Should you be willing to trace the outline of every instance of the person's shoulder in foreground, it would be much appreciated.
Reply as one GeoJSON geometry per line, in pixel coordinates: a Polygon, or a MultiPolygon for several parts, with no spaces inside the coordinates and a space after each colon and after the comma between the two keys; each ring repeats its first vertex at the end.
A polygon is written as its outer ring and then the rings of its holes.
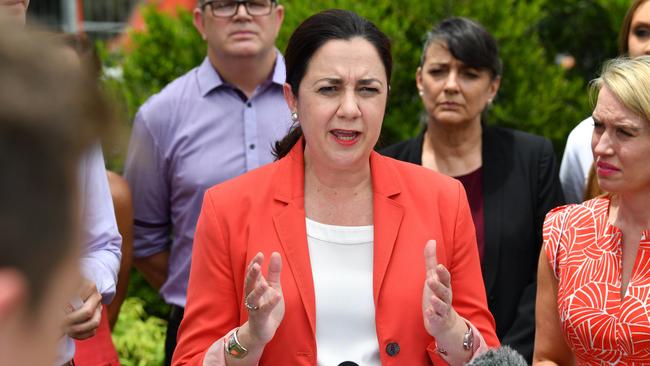
{"type": "MultiPolygon", "coordinates": [[[[0,169],[4,174],[0,182],[0,291],[0,363],[10,365],[53,365],[64,324],[65,311],[80,282],[79,259],[83,249],[80,228],[78,164],[83,154],[96,140],[110,119],[110,108],[96,84],[71,63],[63,45],[52,41],[52,37],[38,36],[14,29],[16,24],[7,25],[0,20],[0,62],[4,70],[0,75],[0,83],[8,92],[0,94],[0,169]]],[[[18,9],[27,3],[13,5],[18,9]]],[[[4,11],[0,4],[0,14],[4,11]]]]}

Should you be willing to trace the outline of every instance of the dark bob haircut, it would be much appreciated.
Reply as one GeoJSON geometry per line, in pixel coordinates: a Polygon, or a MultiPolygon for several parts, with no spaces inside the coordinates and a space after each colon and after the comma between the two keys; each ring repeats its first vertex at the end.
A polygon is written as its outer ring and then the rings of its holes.
{"type": "Polygon", "coordinates": [[[502,63],[498,54],[498,46],[495,40],[492,36],[485,28],[475,21],[462,17],[452,17],[444,20],[433,27],[431,31],[427,33],[427,37],[424,44],[420,61],[420,67],[424,64],[428,48],[434,43],[444,44],[452,55],[452,56],[470,67],[489,71],[493,79],[502,76],[502,63]]]}
{"type": "MultiPolygon", "coordinates": [[[[333,40],[349,40],[356,37],[363,38],[373,45],[379,55],[384,67],[388,83],[390,83],[392,68],[391,46],[389,38],[371,22],[353,12],[335,9],[320,12],[310,17],[298,26],[290,38],[285,52],[286,74],[286,81],[290,86],[294,95],[298,96],[299,86],[306,72],[312,57],[326,42],[333,40]]],[[[302,131],[299,125],[295,125],[291,130],[281,141],[276,142],[274,149],[274,154],[278,160],[285,156],[298,141],[302,135],[302,131]]]]}

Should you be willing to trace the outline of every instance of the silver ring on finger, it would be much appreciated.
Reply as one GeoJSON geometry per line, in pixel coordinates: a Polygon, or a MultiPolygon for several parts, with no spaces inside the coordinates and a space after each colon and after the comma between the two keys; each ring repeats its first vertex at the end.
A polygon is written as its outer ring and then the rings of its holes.
{"type": "Polygon", "coordinates": [[[244,299],[244,305],[248,311],[255,311],[259,309],[259,306],[253,306],[248,303],[248,299],[246,296],[244,299]]]}

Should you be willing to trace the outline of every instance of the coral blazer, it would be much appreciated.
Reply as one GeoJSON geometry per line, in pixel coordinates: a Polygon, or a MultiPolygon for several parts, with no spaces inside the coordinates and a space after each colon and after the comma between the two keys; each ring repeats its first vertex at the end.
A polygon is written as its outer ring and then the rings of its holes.
{"type": "MultiPolygon", "coordinates": [[[[317,365],[317,357],[314,288],[307,241],[304,205],[304,165],[302,143],[300,142],[283,159],[213,187],[206,192],[195,236],[186,310],[179,332],[179,339],[172,365],[201,365],[209,347],[247,320],[247,312],[243,304],[246,267],[256,253],[262,251],[267,259],[273,251],[279,252],[283,260],[281,280],[286,309],[284,318],[274,337],[265,348],[259,365],[317,365]]],[[[425,331],[422,310],[422,293],[425,280],[424,247],[428,239],[436,239],[438,261],[449,269],[451,275],[454,309],[478,329],[489,347],[499,346],[493,318],[488,310],[471,215],[464,190],[460,182],[417,165],[397,161],[372,152],[370,158],[373,192],[374,239],[373,264],[373,289],[376,317],[376,328],[382,366],[447,364],[435,350],[435,340],[425,331]]]]}

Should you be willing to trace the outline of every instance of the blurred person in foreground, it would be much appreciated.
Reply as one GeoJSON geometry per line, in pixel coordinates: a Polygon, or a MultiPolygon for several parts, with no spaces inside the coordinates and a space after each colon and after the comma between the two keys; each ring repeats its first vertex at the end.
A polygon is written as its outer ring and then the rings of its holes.
{"type": "Polygon", "coordinates": [[[328,10],[308,18],[293,33],[286,48],[287,80],[283,90],[295,124],[291,132],[276,145],[277,162],[216,186],[206,192],[194,244],[186,315],[179,330],[179,342],[173,365],[400,365],[463,364],[490,347],[498,346],[493,320],[487,308],[473,226],[463,185],[441,174],[379,155],[373,151],[381,130],[389,92],[392,61],[390,41],[374,24],[350,11],[328,10]]]}
{"type": "Polygon", "coordinates": [[[13,25],[21,27],[25,27],[27,9],[29,5],[30,0],[0,0],[0,16],[3,20],[2,21],[8,25],[13,25]]]}
{"type": "Polygon", "coordinates": [[[416,70],[416,84],[426,112],[426,126],[420,135],[382,150],[385,155],[420,165],[460,180],[466,190],[475,227],[483,277],[490,310],[496,322],[496,331],[501,343],[510,346],[522,354],[529,362],[532,358],[535,330],[534,310],[536,287],[536,267],[542,241],[541,232],[543,220],[548,211],[564,202],[557,172],[557,165],[552,145],[548,139],[523,132],[487,124],[488,111],[500,86],[502,66],[496,41],[480,24],[466,18],[455,17],[444,20],[429,33],[422,52],[420,67],[416,70]]]}
{"type": "MultiPolygon", "coordinates": [[[[118,317],[120,308],[126,296],[131,265],[133,219],[131,197],[127,182],[119,175],[110,171],[106,171],[118,229],[123,240],[121,247],[122,254],[118,276],[118,280],[113,300],[106,306],[102,308],[101,319],[95,335],[89,338],[75,340],[75,353],[74,360],[75,366],[94,366],[98,365],[107,366],[119,365],[119,356],[112,342],[111,331],[118,317]]],[[[99,80],[101,73],[101,62],[92,44],[84,34],[64,34],[60,36],[62,40],[73,52],[69,52],[71,62],[76,64],[94,80],[99,80]]]]}
{"type": "MultiPolygon", "coordinates": [[[[560,179],[567,203],[579,203],[586,199],[592,198],[601,191],[597,185],[593,156],[591,149],[591,139],[594,127],[594,120],[590,117],[577,125],[569,134],[560,167],[560,179]]],[[[650,55],[650,0],[633,0],[624,18],[619,35],[618,45],[620,54],[635,57],[646,55],[650,55]]]]}
{"type": "Polygon", "coordinates": [[[534,365],[650,365],[650,311],[648,307],[650,279],[650,171],[647,158],[650,154],[650,56],[643,56],[635,59],[621,58],[606,63],[600,77],[592,83],[592,92],[598,94],[596,106],[592,114],[594,129],[591,143],[599,186],[608,194],[581,203],[556,208],[547,215],[544,225],[544,250],[540,256],[537,301],[537,326],[534,365]]]}
{"type": "MultiPolygon", "coordinates": [[[[106,170],[112,200],[119,233],[122,237],[122,243],[121,248],[122,254],[115,297],[107,307],[107,322],[112,330],[118,319],[121,306],[127,295],[131,268],[133,244],[133,209],[131,193],[127,181],[116,172],[106,170]]],[[[92,79],[100,80],[102,72],[102,65],[96,50],[86,35],[80,34],[64,34],[63,42],[76,52],[76,57],[72,56],[73,62],[81,61],[81,67],[86,70],[92,79]]]]}
{"type": "Polygon", "coordinates": [[[51,38],[15,31],[15,22],[10,25],[3,23],[0,28],[0,84],[3,88],[0,94],[0,169],[3,173],[0,183],[0,365],[16,365],[45,366],[57,365],[58,345],[66,327],[64,310],[77,292],[82,280],[79,260],[84,251],[82,233],[83,219],[79,204],[82,195],[78,168],[82,157],[106,127],[110,110],[94,82],[83,76],[51,38]]]}
{"type": "Polygon", "coordinates": [[[207,55],[201,64],[175,80],[141,106],[135,118],[124,173],[132,192],[134,209],[134,265],[171,306],[165,346],[165,365],[169,364],[176,345],[177,330],[184,313],[194,235],[204,193],[208,188],[273,161],[272,145],[287,133],[292,121],[282,91],[285,75],[284,59],[274,45],[284,17],[284,7],[275,0],[199,0],[193,13],[195,26],[207,44],[207,55]]]}
{"type": "MultiPolygon", "coordinates": [[[[66,364],[71,363],[75,352],[74,339],[80,340],[92,337],[96,334],[101,320],[102,304],[110,303],[116,291],[117,274],[119,270],[121,254],[121,238],[118,231],[109,189],[101,146],[96,142],[93,146],[89,147],[79,163],[79,173],[80,209],[83,246],[81,261],[81,269],[83,277],[76,294],[71,298],[66,310],[64,336],[61,342],[59,357],[56,364],[66,364]]],[[[0,2],[0,18],[6,19],[11,26],[13,32],[22,32],[25,25],[25,16],[29,1],[25,0],[0,2]]],[[[59,46],[59,50],[71,66],[76,68],[78,73],[85,73],[78,57],[71,57],[62,40],[51,37],[48,41],[59,46]]]]}

